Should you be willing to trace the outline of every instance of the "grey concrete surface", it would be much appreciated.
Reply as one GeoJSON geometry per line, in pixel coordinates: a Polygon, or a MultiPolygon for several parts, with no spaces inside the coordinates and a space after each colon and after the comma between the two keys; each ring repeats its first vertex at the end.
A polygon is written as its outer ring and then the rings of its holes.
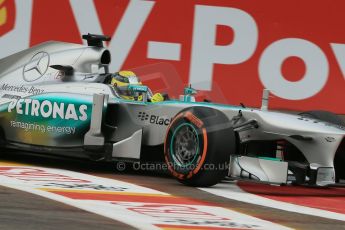
{"type": "Polygon", "coordinates": [[[0,186],[0,230],[37,230],[41,229],[48,230],[60,230],[64,229],[83,230],[91,230],[100,229],[104,230],[125,229],[131,229],[130,227],[120,222],[97,215],[57,202],[28,193],[0,186]]]}

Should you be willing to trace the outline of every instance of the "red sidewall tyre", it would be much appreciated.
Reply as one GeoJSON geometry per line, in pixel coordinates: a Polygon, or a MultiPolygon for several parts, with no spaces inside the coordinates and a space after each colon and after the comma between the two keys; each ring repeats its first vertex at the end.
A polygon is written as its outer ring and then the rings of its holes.
{"type": "Polygon", "coordinates": [[[192,107],[182,111],[176,115],[168,128],[165,141],[164,148],[165,160],[172,175],[182,183],[192,186],[211,186],[217,183],[225,177],[228,171],[230,155],[235,154],[236,148],[236,142],[235,133],[231,126],[228,118],[221,112],[212,108],[204,107],[192,107]]]}

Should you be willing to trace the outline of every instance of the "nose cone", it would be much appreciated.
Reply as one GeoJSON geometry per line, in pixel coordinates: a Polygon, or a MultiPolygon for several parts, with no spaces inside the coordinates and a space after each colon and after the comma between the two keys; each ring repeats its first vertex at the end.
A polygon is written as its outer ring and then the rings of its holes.
{"type": "Polygon", "coordinates": [[[310,118],[305,118],[298,115],[289,114],[274,112],[259,111],[258,113],[263,122],[268,125],[275,128],[285,132],[294,134],[299,133],[311,133],[328,134],[341,135],[345,135],[345,127],[340,126],[314,119],[310,118]]]}

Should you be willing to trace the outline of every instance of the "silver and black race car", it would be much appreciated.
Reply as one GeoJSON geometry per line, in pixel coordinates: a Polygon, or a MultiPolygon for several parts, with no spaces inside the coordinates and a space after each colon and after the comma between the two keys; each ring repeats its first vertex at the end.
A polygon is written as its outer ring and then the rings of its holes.
{"type": "Polygon", "coordinates": [[[102,44],[109,37],[89,34],[82,37],[87,40],[88,45],[83,45],[58,42],[46,42],[0,60],[0,145],[3,149],[7,148],[77,157],[88,157],[93,160],[116,161],[139,161],[143,159],[142,148],[159,149],[148,153],[163,156],[172,175],[184,184],[195,186],[212,186],[226,177],[280,184],[290,183],[323,186],[334,184],[345,177],[345,128],[342,120],[331,112],[317,111],[305,112],[298,115],[269,111],[267,109],[269,91],[264,91],[262,108],[258,109],[194,101],[196,90],[187,86],[180,98],[156,102],[149,101],[151,92],[146,85],[129,85],[127,89],[143,96],[141,100],[127,100],[121,97],[115,87],[111,85],[109,80],[112,76],[108,69],[111,59],[111,53],[102,44]]]}

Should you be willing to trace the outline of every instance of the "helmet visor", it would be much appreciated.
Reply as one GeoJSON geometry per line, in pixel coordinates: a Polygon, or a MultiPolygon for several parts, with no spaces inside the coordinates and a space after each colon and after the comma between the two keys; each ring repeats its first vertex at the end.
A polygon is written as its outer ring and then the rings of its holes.
{"type": "Polygon", "coordinates": [[[140,84],[141,83],[140,80],[137,76],[129,76],[128,78],[129,84],[140,84]]]}

